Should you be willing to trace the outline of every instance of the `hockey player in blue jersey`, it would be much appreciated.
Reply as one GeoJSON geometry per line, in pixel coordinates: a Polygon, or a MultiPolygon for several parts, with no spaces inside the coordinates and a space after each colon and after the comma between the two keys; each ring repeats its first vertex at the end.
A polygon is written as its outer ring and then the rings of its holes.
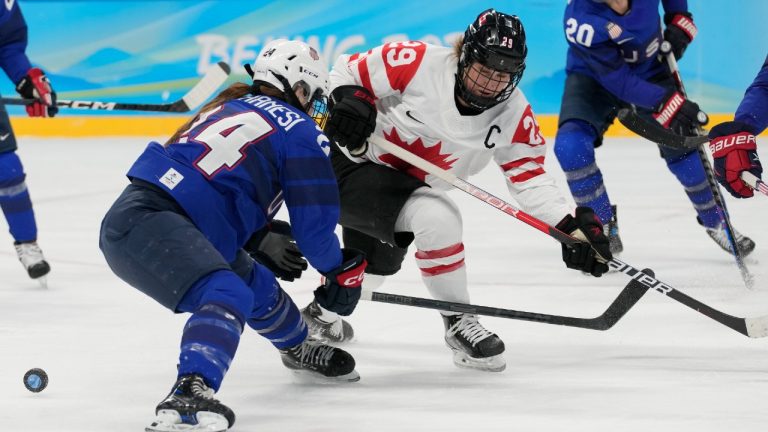
{"type": "MultiPolygon", "coordinates": [[[[636,1],[622,0],[569,0],[563,22],[568,46],[565,89],[562,100],[554,151],[563,170],[576,205],[591,207],[604,222],[613,253],[621,252],[623,247],[618,231],[616,207],[612,205],[595,158],[595,148],[602,144],[604,134],[616,116],[618,109],[632,104],[675,132],[688,135],[701,124],[697,118],[699,106],[679,93],[667,66],[659,60],[659,47],[663,40],[668,40],[677,59],[681,58],[697,31],[685,0],[636,1]],[[659,13],[660,2],[665,10],[663,20],[667,27],[662,31],[659,13]]],[[[712,239],[726,251],[732,250],[725,231],[722,210],[716,205],[696,150],[675,150],[659,146],[661,157],[683,187],[697,213],[697,219],[712,239]]],[[[744,257],[754,250],[755,242],[734,230],[735,240],[744,257]]]]}
{"type": "MultiPolygon", "coordinates": [[[[243,328],[248,325],[278,348],[285,367],[323,380],[358,381],[354,358],[344,351],[310,339],[301,313],[267,267],[253,261],[243,248],[246,244],[258,247],[270,242],[258,239],[286,234],[269,232],[271,219],[285,201],[296,243],[311,265],[326,277],[315,293],[315,301],[342,315],[349,315],[358,303],[366,260],[356,250],[342,249],[334,232],[339,216],[338,188],[328,156],[330,143],[311,115],[322,121],[328,89],[328,69],[315,50],[304,43],[280,39],[266,45],[250,69],[253,85],[234,84],[215,98],[163,145],[151,142],[127,173],[131,183],[104,217],[99,244],[113,273],[172,311],[192,313],[182,333],[177,382],[168,396],[156,407],[157,419],[147,430],[224,430],[234,425],[234,412],[211,396],[219,388],[235,354],[243,328]]],[[[271,264],[291,268],[278,256],[283,252],[267,246],[262,252],[273,253],[271,264]]]]}
{"type": "Polygon", "coordinates": [[[738,198],[749,198],[755,194],[750,187],[740,179],[741,172],[748,171],[759,178],[762,173],[762,167],[757,154],[756,137],[768,127],[768,56],[764,63],[752,84],[747,89],[744,97],[736,111],[734,121],[722,123],[712,128],[709,133],[710,146],[715,162],[714,170],[717,180],[734,196],[738,198]]]}
{"type": "MultiPolygon", "coordinates": [[[[18,257],[30,277],[34,279],[43,277],[50,271],[50,267],[37,243],[37,227],[32,204],[25,180],[26,176],[20,159],[16,153],[17,145],[8,114],[4,105],[0,102],[0,206],[8,223],[18,257]]],[[[33,67],[25,53],[27,42],[27,25],[22,15],[17,1],[4,1],[0,9],[0,65],[8,77],[16,85],[16,89],[23,98],[35,99],[34,103],[25,108],[30,117],[53,117],[58,111],[56,104],[56,94],[44,72],[37,67],[33,67]]]]}

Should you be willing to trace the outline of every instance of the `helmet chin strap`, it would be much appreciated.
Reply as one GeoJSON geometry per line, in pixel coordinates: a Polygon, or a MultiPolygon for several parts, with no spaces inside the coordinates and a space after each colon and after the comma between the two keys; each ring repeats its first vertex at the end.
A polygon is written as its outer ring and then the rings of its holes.
{"type": "Polygon", "coordinates": [[[286,102],[295,107],[301,109],[299,110],[305,111],[305,107],[301,103],[296,95],[287,79],[281,75],[274,72],[270,71],[284,86],[284,91],[286,98],[286,102]]]}

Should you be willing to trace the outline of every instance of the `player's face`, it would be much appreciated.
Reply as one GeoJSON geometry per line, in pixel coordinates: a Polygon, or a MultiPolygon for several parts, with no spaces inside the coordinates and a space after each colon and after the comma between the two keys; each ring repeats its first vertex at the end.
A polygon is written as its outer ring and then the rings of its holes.
{"type": "Polygon", "coordinates": [[[467,89],[476,96],[487,98],[493,98],[499,94],[509,85],[511,78],[511,73],[498,71],[476,62],[473,62],[466,72],[464,78],[464,83],[467,89]]]}

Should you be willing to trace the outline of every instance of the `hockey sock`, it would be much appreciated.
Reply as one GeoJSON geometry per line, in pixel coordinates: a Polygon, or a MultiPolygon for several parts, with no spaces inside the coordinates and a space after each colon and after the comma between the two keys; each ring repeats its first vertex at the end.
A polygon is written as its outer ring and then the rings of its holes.
{"type": "Polygon", "coordinates": [[[308,330],[306,323],[303,321],[298,308],[290,297],[280,288],[276,294],[276,303],[271,303],[271,307],[265,304],[253,311],[252,317],[247,320],[248,325],[268,340],[278,349],[286,349],[297,345],[301,343],[307,338],[308,330]]]}
{"type": "Polygon", "coordinates": [[[715,202],[707,180],[706,175],[697,152],[693,152],[682,157],[666,160],[669,169],[684,187],[685,191],[704,226],[709,228],[718,227],[722,221],[722,216],[715,202]]]}
{"type": "Polygon", "coordinates": [[[194,373],[202,375],[207,385],[215,390],[219,388],[237,350],[245,319],[245,311],[250,310],[254,297],[250,288],[232,271],[218,270],[200,279],[190,288],[177,307],[179,312],[193,312],[184,328],[182,337],[178,371],[179,377],[194,373]]]}
{"type": "Polygon", "coordinates": [[[178,377],[195,373],[203,376],[207,385],[218,391],[224,376],[230,366],[238,346],[243,327],[242,322],[227,306],[214,303],[204,305],[193,314],[185,325],[181,343],[181,348],[178,377]]]}
{"type": "Polygon", "coordinates": [[[302,317],[298,308],[291,298],[278,284],[273,274],[261,265],[256,265],[251,275],[250,285],[254,290],[256,296],[253,308],[249,313],[247,324],[268,340],[278,349],[286,349],[297,345],[304,341],[308,334],[308,328],[302,317]],[[265,287],[274,287],[275,289],[265,289],[265,287]]]}
{"type": "Polygon", "coordinates": [[[0,206],[8,223],[10,232],[16,242],[34,241],[37,236],[37,229],[31,199],[25,181],[25,176],[21,162],[15,152],[0,153],[0,206]]]}
{"type": "Polygon", "coordinates": [[[612,216],[611,204],[604,184],[602,174],[596,163],[594,145],[596,134],[593,127],[584,121],[576,120],[570,120],[561,125],[557,132],[554,150],[562,169],[565,173],[567,182],[572,195],[577,205],[589,207],[599,216],[602,221],[609,221],[612,216]]]}

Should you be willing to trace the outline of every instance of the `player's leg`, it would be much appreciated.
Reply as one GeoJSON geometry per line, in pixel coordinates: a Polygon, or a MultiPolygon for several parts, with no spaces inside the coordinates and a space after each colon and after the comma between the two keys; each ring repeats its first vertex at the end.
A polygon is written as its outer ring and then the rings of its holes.
{"type": "Polygon", "coordinates": [[[309,337],[308,328],[298,308],[290,297],[279,285],[273,273],[259,263],[253,263],[252,270],[244,281],[251,288],[253,299],[248,313],[247,324],[270,342],[280,351],[283,365],[300,375],[323,381],[353,382],[359,380],[359,375],[355,370],[355,359],[344,350],[330,346],[319,340],[309,337]]]}
{"type": "Polygon", "coordinates": [[[555,139],[554,152],[565,174],[570,191],[577,205],[591,207],[604,223],[606,231],[611,243],[611,253],[620,253],[624,248],[619,236],[617,220],[615,213],[616,206],[612,206],[604,182],[602,173],[596,162],[595,148],[603,144],[603,135],[615,116],[618,100],[594,80],[581,74],[572,74],[567,77],[560,111],[558,132],[555,139]]]}
{"type": "MultiPolygon", "coordinates": [[[[462,234],[463,230],[461,216],[458,208],[445,192],[430,188],[420,188],[414,192],[404,206],[396,222],[395,229],[401,232],[410,232],[414,233],[417,250],[415,257],[424,282],[433,297],[440,300],[461,303],[469,303],[469,298],[462,234]]],[[[503,358],[504,344],[498,336],[484,328],[474,315],[442,311],[442,315],[446,332],[445,341],[454,353],[454,361],[457,366],[492,371],[502,371],[506,366],[503,358]]]]}
{"type": "Polygon", "coordinates": [[[17,147],[16,142],[7,112],[4,106],[0,103],[0,206],[6,218],[14,243],[18,258],[31,278],[39,278],[45,275],[50,271],[50,267],[37,243],[37,228],[32,204],[25,180],[25,175],[21,161],[15,151],[17,147]]]}
{"type": "Polygon", "coordinates": [[[212,396],[219,387],[236,351],[245,320],[242,304],[252,301],[252,291],[232,270],[224,259],[183,213],[182,209],[175,202],[160,191],[144,186],[129,185],[105,216],[100,233],[100,246],[108,264],[116,275],[172,311],[193,313],[183,331],[177,380],[168,396],[156,407],[157,419],[147,430],[170,431],[177,427],[205,426],[212,430],[224,430],[234,424],[234,413],[212,396]]]}
{"type": "MultiPolygon", "coordinates": [[[[731,252],[731,245],[727,237],[724,225],[723,212],[716,204],[704,169],[697,151],[682,151],[658,146],[669,170],[673,173],[684,189],[692,205],[697,213],[697,221],[704,227],[707,234],[725,251],[731,252]]],[[[734,229],[734,239],[742,255],[746,256],[755,249],[755,243],[748,237],[734,229]]]]}

